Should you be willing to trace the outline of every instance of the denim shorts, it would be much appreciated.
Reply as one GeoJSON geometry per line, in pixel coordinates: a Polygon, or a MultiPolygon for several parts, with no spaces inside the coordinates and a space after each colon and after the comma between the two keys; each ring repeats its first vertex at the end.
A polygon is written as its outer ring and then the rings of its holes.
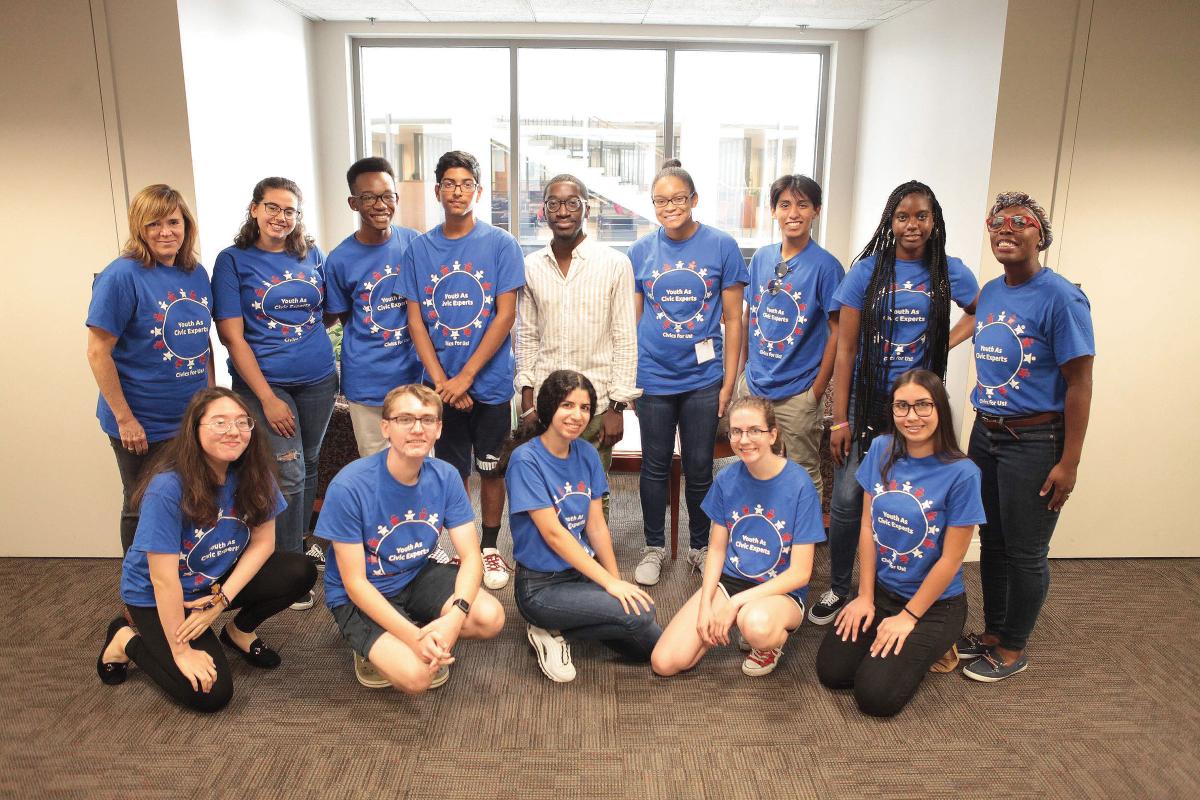
{"type": "MultiPolygon", "coordinates": [[[[751,581],[735,577],[722,573],[719,579],[719,587],[728,599],[733,595],[748,589],[753,588],[761,584],[751,581]]],[[[804,601],[792,594],[787,594],[786,597],[792,600],[796,603],[800,610],[802,619],[805,611],[804,601]]]]}
{"type": "MultiPolygon", "coordinates": [[[[455,591],[458,567],[430,561],[420,570],[414,579],[397,594],[387,598],[391,605],[414,625],[422,626],[440,616],[442,608],[455,591]]],[[[365,659],[375,642],[387,631],[351,602],[330,610],[346,642],[365,659]]]]}

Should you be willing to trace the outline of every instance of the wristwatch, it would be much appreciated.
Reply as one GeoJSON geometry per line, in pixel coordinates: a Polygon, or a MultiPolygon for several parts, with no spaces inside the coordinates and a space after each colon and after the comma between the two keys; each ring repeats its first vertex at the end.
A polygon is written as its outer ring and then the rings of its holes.
{"type": "Polygon", "coordinates": [[[465,614],[463,615],[469,615],[470,605],[464,598],[456,598],[451,605],[456,608],[457,608],[465,614]]]}
{"type": "Polygon", "coordinates": [[[629,405],[627,402],[619,401],[610,403],[609,410],[615,411],[617,413],[623,413],[628,409],[629,405]]]}

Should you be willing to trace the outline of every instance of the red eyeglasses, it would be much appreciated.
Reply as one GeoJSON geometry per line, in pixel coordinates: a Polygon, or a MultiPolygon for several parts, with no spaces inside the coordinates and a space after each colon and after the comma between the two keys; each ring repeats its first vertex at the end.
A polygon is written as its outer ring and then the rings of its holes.
{"type": "Polygon", "coordinates": [[[997,214],[984,221],[990,231],[998,231],[1002,230],[1007,222],[1010,223],[1013,230],[1018,231],[1022,230],[1031,225],[1041,231],[1041,226],[1036,216],[1029,214],[1015,214],[1010,216],[1006,216],[1002,214],[997,214]]]}

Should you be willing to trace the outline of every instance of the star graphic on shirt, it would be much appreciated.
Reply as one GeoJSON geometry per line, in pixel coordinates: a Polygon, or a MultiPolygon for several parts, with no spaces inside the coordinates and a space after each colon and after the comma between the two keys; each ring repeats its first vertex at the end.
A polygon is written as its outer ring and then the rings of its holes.
{"type": "Polygon", "coordinates": [[[911,290],[913,285],[911,281],[907,281],[903,284],[903,288],[907,290],[911,290]]]}
{"type": "Polygon", "coordinates": [[[276,321],[274,320],[270,320],[267,325],[268,328],[273,329],[277,327],[278,327],[276,321]]]}
{"type": "Polygon", "coordinates": [[[291,280],[293,277],[293,273],[290,271],[285,271],[283,274],[285,280],[291,280]]]}
{"type": "Polygon", "coordinates": [[[405,521],[409,521],[413,520],[415,516],[415,511],[410,510],[405,513],[405,521]]]}

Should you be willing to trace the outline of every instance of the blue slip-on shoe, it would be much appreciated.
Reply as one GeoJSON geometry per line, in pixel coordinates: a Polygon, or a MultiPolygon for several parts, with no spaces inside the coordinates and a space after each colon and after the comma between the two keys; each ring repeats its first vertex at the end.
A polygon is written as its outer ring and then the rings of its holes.
{"type": "Polygon", "coordinates": [[[1025,670],[1028,666],[1028,658],[1024,653],[1011,664],[1006,665],[997,655],[990,651],[983,654],[980,658],[964,668],[963,672],[966,677],[982,682],[998,682],[1025,670]]]}
{"type": "Polygon", "coordinates": [[[990,650],[990,646],[983,643],[980,635],[972,633],[966,633],[957,641],[955,646],[960,660],[970,660],[978,658],[982,656],[990,650]]]}

